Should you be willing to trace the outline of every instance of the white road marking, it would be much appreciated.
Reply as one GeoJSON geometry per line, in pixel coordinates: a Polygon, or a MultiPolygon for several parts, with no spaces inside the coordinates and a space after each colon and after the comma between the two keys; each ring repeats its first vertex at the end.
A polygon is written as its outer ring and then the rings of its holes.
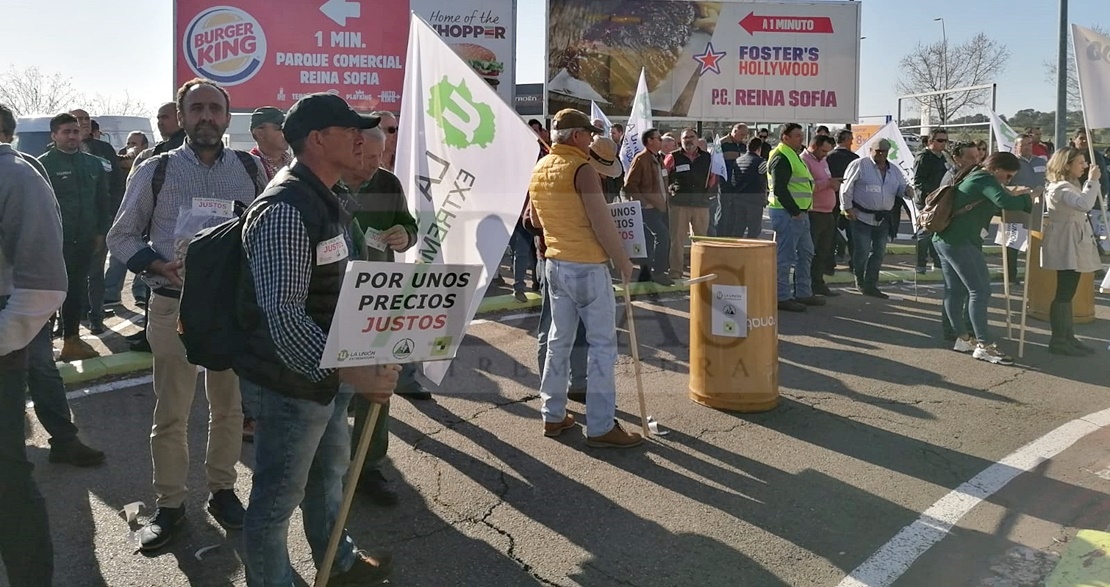
{"type": "Polygon", "coordinates": [[[1087,435],[1110,425],[1110,408],[1071,421],[1020,448],[953,490],[922,513],[918,520],[903,529],[839,583],[837,587],[889,587],[926,551],[944,538],[955,524],[982,501],[1001,489],[1013,479],[1062,452],[1087,435]]]}
{"type": "Polygon", "coordinates": [[[153,375],[146,375],[140,377],[110,382],[72,391],[66,394],[67,399],[71,401],[107,392],[115,391],[152,383],[153,379],[153,375]]]}

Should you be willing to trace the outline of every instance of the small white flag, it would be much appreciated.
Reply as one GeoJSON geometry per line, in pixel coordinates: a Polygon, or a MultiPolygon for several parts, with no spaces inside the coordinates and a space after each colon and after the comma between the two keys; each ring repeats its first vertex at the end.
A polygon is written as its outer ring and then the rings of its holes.
{"type": "Polygon", "coordinates": [[[724,179],[728,178],[727,164],[722,150],[721,135],[716,135],[714,141],[710,146],[711,160],[711,173],[719,176],[724,179]]]}
{"type": "Polygon", "coordinates": [[[641,142],[641,134],[653,126],[651,105],[646,80],[646,72],[642,68],[631,113],[625,128],[625,137],[621,148],[620,157],[624,169],[630,169],[632,160],[644,147],[641,142]]]}
{"type": "Polygon", "coordinates": [[[1001,118],[997,113],[992,110],[990,111],[991,125],[997,144],[997,150],[1001,152],[1013,152],[1018,135],[1018,133],[1004,121],[1001,118]]]}
{"type": "Polygon", "coordinates": [[[602,127],[607,136],[612,127],[612,123],[595,101],[591,101],[591,120],[600,120],[602,123],[602,127]]]}

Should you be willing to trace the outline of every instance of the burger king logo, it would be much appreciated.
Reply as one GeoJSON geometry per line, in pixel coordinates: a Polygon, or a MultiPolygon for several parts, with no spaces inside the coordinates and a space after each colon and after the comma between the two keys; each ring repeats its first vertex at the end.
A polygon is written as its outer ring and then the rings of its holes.
{"type": "Polygon", "coordinates": [[[196,15],[186,27],[183,44],[186,59],[193,73],[225,85],[236,85],[251,79],[262,68],[266,53],[266,40],[262,28],[256,19],[241,9],[225,6],[218,6],[206,10],[196,15]]]}

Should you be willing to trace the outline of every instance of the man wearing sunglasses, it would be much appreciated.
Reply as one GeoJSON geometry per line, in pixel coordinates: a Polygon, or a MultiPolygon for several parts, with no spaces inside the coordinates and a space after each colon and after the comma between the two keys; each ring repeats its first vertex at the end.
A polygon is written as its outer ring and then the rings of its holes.
{"type": "MultiPolygon", "coordinates": [[[[946,129],[936,128],[929,133],[928,147],[916,156],[913,182],[916,193],[914,202],[919,212],[924,208],[925,198],[939,187],[944,177],[952,166],[945,153],[948,142],[946,129]]],[[[934,268],[940,269],[940,262],[932,243],[932,233],[915,227],[917,231],[916,254],[917,254],[916,269],[917,273],[922,274],[926,272],[929,259],[932,259],[934,268]]]]}

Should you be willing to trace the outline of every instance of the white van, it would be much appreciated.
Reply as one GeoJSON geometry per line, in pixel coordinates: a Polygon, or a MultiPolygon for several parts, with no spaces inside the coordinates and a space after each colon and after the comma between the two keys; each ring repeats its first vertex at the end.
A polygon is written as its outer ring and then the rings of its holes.
{"type": "MultiPolygon", "coordinates": [[[[150,118],[138,116],[125,116],[105,115],[92,117],[100,125],[101,139],[110,143],[117,152],[125,146],[127,136],[134,131],[140,131],[146,135],[151,146],[159,141],[160,137],[154,133],[150,118]]],[[[52,141],[50,137],[50,121],[53,116],[33,116],[31,117],[20,117],[17,121],[15,140],[15,148],[37,157],[45,152],[52,141]]]]}

